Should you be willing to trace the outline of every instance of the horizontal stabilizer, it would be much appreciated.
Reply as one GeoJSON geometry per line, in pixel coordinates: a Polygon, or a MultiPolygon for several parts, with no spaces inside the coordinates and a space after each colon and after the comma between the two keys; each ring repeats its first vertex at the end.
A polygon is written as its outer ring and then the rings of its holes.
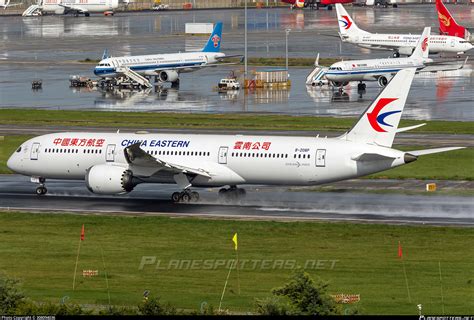
{"type": "Polygon", "coordinates": [[[425,123],[421,123],[423,124],[420,124],[408,127],[400,128],[397,129],[397,133],[404,132],[416,129],[425,125],[427,124],[425,123]]]}
{"type": "Polygon", "coordinates": [[[408,151],[408,153],[413,155],[415,156],[419,156],[431,154],[439,153],[456,150],[463,149],[466,147],[445,147],[443,148],[439,148],[420,150],[412,151],[408,151]]]}
{"type": "Polygon", "coordinates": [[[364,153],[362,154],[361,154],[351,158],[352,160],[357,161],[376,161],[387,160],[391,160],[395,159],[395,157],[383,155],[382,154],[370,153],[364,153]]]}

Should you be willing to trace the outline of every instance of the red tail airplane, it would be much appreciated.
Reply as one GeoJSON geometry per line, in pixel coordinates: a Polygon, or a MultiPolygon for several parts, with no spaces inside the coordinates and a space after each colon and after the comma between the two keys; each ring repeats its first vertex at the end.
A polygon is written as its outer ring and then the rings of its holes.
{"type": "Polygon", "coordinates": [[[457,24],[455,20],[450,13],[442,1],[443,0],[436,0],[436,7],[437,9],[440,28],[440,34],[443,35],[456,36],[464,39],[468,41],[473,42],[473,34],[469,30],[469,29],[457,24]]]}

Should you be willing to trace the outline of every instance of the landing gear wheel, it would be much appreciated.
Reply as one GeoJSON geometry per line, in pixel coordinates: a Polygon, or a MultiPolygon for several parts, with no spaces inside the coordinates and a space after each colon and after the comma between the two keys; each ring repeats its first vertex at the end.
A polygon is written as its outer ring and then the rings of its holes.
{"type": "Polygon", "coordinates": [[[189,202],[191,199],[191,195],[190,197],[189,193],[185,192],[183,193],[182,193],[180,198],[181,202],[189,202]]]}
{"type": "Polygon", "coordinates": [[[399,58],[400,57],[400,53],[396,51],[393,53],[393,57],[395,58],[399,58]]]}
{"type": "Polygon", "coordinates": [[[246,194],[246,193],[245,189],[240,188],[236,188],[235,186],[228,189],[224,188],[220,189],[218,195],[220,200],[226,203],[236,202],[245,198],[246,194]]]}
{"type": "Polygon", "coordinates": [[[39,195],[43,195],[47,193],[47,188],[42,186],[40,186],[36,188],[36,194],[39,195]]]}
{"type": "Polygon", "coordinates": [[[171,83],[171,87],[174,88],[179,88],[180,82],[179,77],[177,80],[171,83]]]}
{"type": "Polygon", "coordinates": [[[171,197],[173,202],[175,202],[176,203],[180,201],[180,193],[178,192],[174,192],[171,197]]]}
{"type": "Polygon", "coordinates": [[[364,91],[366,88],[366,84],[364,83],[359,83],[358,86],[358,91],[364,91]]]}
{"type": "Polygon", "coordinates": [[[199,193],[194,191],[192,191],[190,197],[191,195],[191,201],[194,202],[195,202],[199,201],[199,193]]]}

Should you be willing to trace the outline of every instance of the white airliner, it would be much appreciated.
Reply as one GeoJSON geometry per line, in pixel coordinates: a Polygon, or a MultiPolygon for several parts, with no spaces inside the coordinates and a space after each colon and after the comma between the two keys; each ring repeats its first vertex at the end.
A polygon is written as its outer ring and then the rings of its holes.
{"type": "Polygon", "coordinates": [[[11,1],[9,0],[0,0],[0,8],[3,8],[5,10],[8,8],[21,5],[21,3],[10,4],[11,1]]]}
{"type": "Polygon", "coordinates": [[[112,12],[121,6],[126,6],[129,4],[129,0],[38,0],[38,3],[29,7],[28,9],[24,11],[23,16],[37,15],[37,11],[43,14],[72,14],[76,15],[83,14],[88,17],[92,13],[102,13],[108,11],[112,11],[112,12]]]}
{"type": "MultiPolygon", "coordinates": [[[[374,34],[363,30],[358,27],[341,4],[336,4],[337,17],[339,25],[339,35],[342,41],[354,44],[364,48],[386,50],[394,50],[394,57],[399,57],[400,54],[407,55],[411,55],[421,35],[401,34],[374,34]]],[[[459,37],[439,35],[431,35],[429,38],[430,53],[435,53],[448,52],[460,54],[472,49],[474,46],[464,39],[459,37]]]]}
{"type": "Polygon", "coordinates": [[[214,66],[225,58],[230,58],[220,51],[222,36],[222,22],[217,22],[206,44],[201,51],[197,52],[176,53],[134,56],[112,57],[101,60],[94,70],[95,75],[105,78],[111,78],[120,76],[127,72],[134,72],[142,76],[157,76],[161,82],[170,82],[174,84],[179,84],[179,73],[195,71],[204,67],[214,66]]]}
{"type": "Polygon", "coordinates": [[[348,132],[337,138],[242,135],[173,134],[74,132],[55,133],[35,137],[23,143],[9,158],[7,165],[12,171],[32,177],[32,181],[41,184],[35,191],[40,195],[46,193],[45,179],[73,179],[84,180],[87,187],[92,193],[112,195],[131,192],[138,183],[174,183],[184,191],[172,193],[173,201],[196,201],[200,195],[190,187],[213,187],[230,186],[220,190],[219,194],[225,199],[236,199],[246,192],[236,186],[244,184],[289,185],[315,185],[354,178],[400,166],[415,161],[418,156],[459,149],[459,146],[406,152],[391,148],[397,132],[406,131],[420,126],[397,129],[416,68],[400,70],[371,105],[367,108],[358,121],[348,132]]]}
{"type": "Polygon", "coordinates": [[[358,88],[360,90],[365,90],[365,84],[361,81],[377,81],[382,88],[387,85],[389,79],[395,74],[402,69],[409,68],[415,68],[419,70],[425,67],[427,63],[434,62],[428,57],[429,53],[429,46],[428,41],[431,29],[430,27],[426,27],[423,32],[413,53],[410,57],[381,59],[351,60],[338,62],[331,65],[328,69],[325,75],[326,79],[332,82],[333,86],[343,86],[352,81],[360,81],[358,88]]]}

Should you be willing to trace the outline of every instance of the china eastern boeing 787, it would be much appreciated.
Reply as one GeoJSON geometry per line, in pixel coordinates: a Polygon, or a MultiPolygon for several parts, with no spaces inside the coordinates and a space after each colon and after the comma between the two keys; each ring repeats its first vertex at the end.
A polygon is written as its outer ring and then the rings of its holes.
{"type": "Polygon", "coordinates": [[[397,129],[415,72],[414,68],[399,71],[349,131],[337,138],[250,135],[173,134],[74,132],[55,133],[39,136],[26,141],[12,154],[7,163],[8,167],[15,172],[32,177],[32,181],[40,184],[36,191],[40,195],[46,193],[45,179],[70,179],[85,180],[85,185],[93,193],[114,195],[130,192],[140,183],[174,183],[183,191],[172,194],[172,200],[185,202],[199,199],[199,194],[191,189],[195,187],[225,187],[218,192],[226,199],[236,199],[246,192],[237,186],[246,184],[273,185],[316,185],[354,178],[390,169],[415,161],[418,156],[459,149],[452,147],[405,152],[391,148],[396,134],[419,126],[397,129]]]}

